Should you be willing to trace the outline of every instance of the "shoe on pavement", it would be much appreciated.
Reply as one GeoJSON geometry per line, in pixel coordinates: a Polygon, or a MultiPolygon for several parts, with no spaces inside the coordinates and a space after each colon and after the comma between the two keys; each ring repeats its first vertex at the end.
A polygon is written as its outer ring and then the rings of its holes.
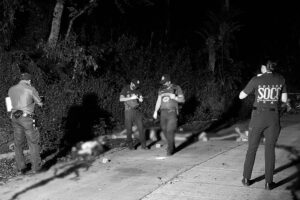
{"type": "Polygon", "coordinates": [[[27,171],[27,169],[25,168],[17,171],[17,175],[25,175],[27,171]]]}
{"type": "Polygon", "coordinates": [[[149,147],[145,146],[141,146],[141,149],[144,150],[150,150],[149,147]]]}
{"type": "Polygon", "coordinates": [[[128,143],[127,146],[129,150],[135,150],[135,145],[134,147],[133,143],[128,143]]]}
{"type": "Polygon", "coordinates": [[[167,150],[166,156],[172,156],[174,153],[174,151],[171,151],[167,150]]]}
{"type": "Polygon", "coordinates": [[[271,183],[266,182],[265,184],[265,188],[266,190],[270,190],[274,189],[276,184],[273,182],[269,182],[271,183]]]}
{"type": "Polygon", "coordinates": [[[35,170],[31,170],[25,174],[29,175],[33,175],[38,174],[44,171],[41,169],[37,169],[35,170]]]}
{"type": "Polygon", "coordinates": [[[244,178],[242,180],[242,184],[245,186],[250,186],[252,184],[250,179],[244,178]]]}

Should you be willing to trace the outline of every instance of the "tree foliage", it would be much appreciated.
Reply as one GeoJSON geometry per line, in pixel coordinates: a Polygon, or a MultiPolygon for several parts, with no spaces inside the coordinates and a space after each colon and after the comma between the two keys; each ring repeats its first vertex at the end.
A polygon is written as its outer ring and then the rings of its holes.
{"type": "Polygon", "coordinates": [[[18,11],[22,12],[24,8],[22,4],[22,0],[1,0],[0,3],[0,41],[6,48],[10,48],[14,31],[15,27],[16,13],[18,11]]]}

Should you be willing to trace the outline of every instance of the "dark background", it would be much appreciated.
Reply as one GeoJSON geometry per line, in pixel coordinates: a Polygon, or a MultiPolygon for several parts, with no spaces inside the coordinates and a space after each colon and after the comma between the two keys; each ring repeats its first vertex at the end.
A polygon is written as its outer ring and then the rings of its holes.
{"type": "MultiPolygon", "coordinates": [[[[237,96],[250,79],[258,73],[261,62],[269,58],[278,63],[276,70],[286,78],[288,92],[300,92],[299,66],[300,28],[300,20],[297,1],[239,0],[97,0],[97,6],[77,18],[72,27],[72,36],[67,38],[66,34],[70,21],[71,8],[81,10],[89,4],[89,0],[65,0],[59,38],[55,47],[51,47],[48,43],[56,0],[0,0],[0,86],[0,98],[5,99],[9,87],[17,82],[20,72],[26,71],[33,74],[33,84],[46,100],[46,107],[36,111],[41,120],[41,131],[43,147],[45,151],[62,145],[69,132],[73,133],[75,127],[79,134],[85,134],[84,130],[97,135],[106,134],[116,127],[121,128],[123,121],[124,105],[119,102],[119,95],[122,87],[134,77],[142,80],[141,92],[147,96],[141,108],[147,119],[151,119],[156,101],[160,78],[163,73],[171,73],[172,81],[182,86],[187,102],[181,107],[179,123],[183,124],[195,121],[225,120],[239,120],[250,116],[253,99],[240,101],[237,96]],[[216,42],[216,60],[215,71],[209,68],[209,48],[207,44],[207,37],[213,37],[216,42]],[[86,109],[84,102],[91,102],[96,102],[92,108],[86,109]],[[91,56],[95,62],[91,64],[91,56]],[[86,123],[86,119],[94,123],[86,123]]],[[[0,123],[10,131],[10,124],[4,105],[0,105],[0,123]]]]}
{"type": "MultiPolygon", "coordinates": [[[[102,33],[100,40],[106,40],[124,33],[132,34],[137,36],[145,43],[149,42],[152,33],[157,41],[167,40],[173,42],[177,45],[188,45],[194,48],[199,48],[203,46],[203,42],[199,37],[196,32],[201,30],[207,18],[208,12],[212,11],[219,14],[224,4],[224,0],[203,1],[191,0],[187,1],[175,0],[170,0],[169,8],[166,5],[167,0],[149,0],[152,4],[142,3],[136,0],[118,1],[122,7],[121,11],[113,0],[99,0],[98,6],[92,11],[90,15],[83,15],[75,22],[74,29],[80,34],[83,25],[90,36],[89,41],[94,42],[91,38],[96,28],[102,33]],[[165,33],[168,15],[170,20],[170,30],[166,39],[165,33]]],[[[254,64],[262,57],[269,55],[279,59],[286,59],[287,56],[298,56],[299,50],[300,14],[296,5],[297,1],[285,1],[285,2],[266,0],[265,1],[253,0],[240,1],[238,0],[230,0],[230,10],[240,12],[237,18],[242,27],[236,34],[236,44],[238,48],[237,58],[241,59],[254,64]]],[[[25,30],[29,23],[33,23],[34,20],[40,20],[47,24],[44,37],[46,39],[50,30],[51,18],[55,2],[54,0],[47,0],[41,1],[33,0],[37,11],[21,12],[16,16],[16,22],[17,26],[14,35],[15,41],[29,32],[36,32],[36,30],[25,30]]],[[[63,18],[66,26],[68,13],[65,9],[63,18]]],[[[62,30],[66,29],[63,23],[62,30]]],[[[38,29],[42,27],[34,27],[38,29]]]]}

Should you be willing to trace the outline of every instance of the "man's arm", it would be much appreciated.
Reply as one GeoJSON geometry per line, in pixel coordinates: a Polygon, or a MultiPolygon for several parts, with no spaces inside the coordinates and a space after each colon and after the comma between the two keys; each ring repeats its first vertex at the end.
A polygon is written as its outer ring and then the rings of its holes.
{"type": "Polygon", "coordinates": [[[282,93],[281,97],[281,101],[284,103],[287,103],[288,96],[287,93],[282,93]]]}
{"type": "Polygon", "coordinates": [[[174,94],[174,98],[172,95],[171,99],[173,99],[179,103],[184,103],[185,101],[185,100],[182,90],[180,86],[177,86],[177,90],[176,95],[177,93],[176,97],[174,94]]]}
{"type": "Polygon", "coordinates": [[[185,101],[185,99],[183,95],[179,95],[175,97],[174,100],[180,103],[184,103],[185,101]]]}
{"type": "Polygon", "coordinates": [[[245,88],[241,91],[239,95],[239,99],[243,99],[247,97],[248,95],[249,94],[253,92],[254,92],[254,88],[255,88],[257,84],[256,83],[256,77],[253,77],[248,83],[245,88]]]}
{"type": "Polygon", "coordinates": [[[160,108],[161,104],[161,95],[158,95],[157,102],[156,100],[155,110],[153,116],[154,119],[157,119],[157,113],[160,108]]]}
{"type": "Polygon", "coordinates": [[[130,97],[125,97],[124,95],[120,95],[119,101],[122,102],[129,101],[130,100],[137,99],[139,98],[135,95],[134,95],[130,97]]]}
{"type": "Polygon", "coordinates": [[[39,105],[41,108],[43,105],[43,103],[36,89],[34,87],[32,91],[32,96],[35,103],[39,105]]]}

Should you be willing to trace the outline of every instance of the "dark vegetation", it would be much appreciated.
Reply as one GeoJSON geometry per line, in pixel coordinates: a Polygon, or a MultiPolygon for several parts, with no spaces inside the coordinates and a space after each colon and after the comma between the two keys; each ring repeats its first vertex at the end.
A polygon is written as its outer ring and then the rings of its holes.
{"type": "MultiPolygon", "coordinates": [[[[62,17],[59,37],[54,46],[50,45],[48,39],[53,19],[54,4],[60,1],[18,0],[7,1],[1,0],[0,7],[0,81],[0,99],[4,100],[10,86],[17,83],[20,73],[28,72],[34,75],[33,84],[41,95],[45,97],[45,108],[36,110],[40,127],[42,151],[46,153],[64,147],[70,147],[79,141],[87,140],[100,135],[111,134],[113,130],[122,128],[123,118],[123,105],[119,101],[119,94],[122,88],[133,76],[142,80],[141,92],[146,96],[142,108],[146,119],[151,119],[156,101],[160,75],[164,73],[171,74],[172,81],[182,87],[187,101],[180,108],[180,124],[196,121],[205,121],[214,119],[229,120],[238,120],[248,117],[251,106],[251,98],[242,103],[237,97],[238,93],[249,79],[257,72],[257,66],[242,58],[238,44],[239,33],[245,25],[238,18],[244,15],[232,8],[223,9],[223,3],[201,7],[201,15],[198,20],[188,21],[193,27],[184,27],[184,20],[188,20],[186,14],[182,18],[174,14],[179,9],[163,3],[168,1],[145,0],[141,1],[127,0],[80,1],[72,0],[64,1],[65,9],[62,17]],[[73,18],[85,8],[89,7],[83,14],[73,18]],[[68,34],[72,18],[74,23],[68,34]],[[167,13],[168,9],[172,11],[173,15],[167,13]]],[[[12,139],[9,117],[4,102],[0,104],[1,144],[6,144],[12,139]]],[[[279,71],[294,78],[298,60],[291,55],[283,57],[280,64],[287,67],[279,71]]],[[[295,79],[290,79],[289,84],[297,85],[295,79]]],[[[268,54],[264,52],[260,57],[268,54]]],[[[4,152],[3,145],[0,150],[4,152]]]]}

